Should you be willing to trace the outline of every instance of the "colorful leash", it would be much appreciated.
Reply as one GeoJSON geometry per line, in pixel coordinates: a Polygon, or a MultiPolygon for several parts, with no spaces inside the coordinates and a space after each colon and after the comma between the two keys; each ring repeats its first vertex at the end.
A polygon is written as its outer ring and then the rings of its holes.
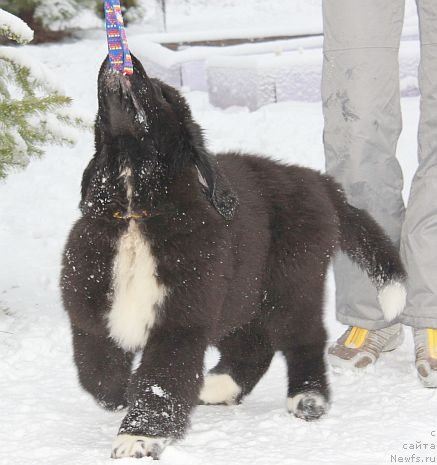
{"type": "Polygon", "coordinates": [[[108,50],[110,62],[113,68],[125,74],[129,75],[133,74],[133,69],[132,58],[128,47],[121,9],[119,0],[105,0],[104,5],[106,24],[106,29],[108,46],[108,50]]]}

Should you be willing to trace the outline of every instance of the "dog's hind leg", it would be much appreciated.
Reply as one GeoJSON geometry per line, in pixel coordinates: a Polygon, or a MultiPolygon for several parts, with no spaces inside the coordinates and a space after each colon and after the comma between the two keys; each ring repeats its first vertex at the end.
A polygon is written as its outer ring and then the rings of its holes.
{"type": "Polygon", "coordinates": [[[231,405],[239,402],[245,395],[249,394],[268,368],[272,359],[274,352],[263,326],[258,322],[252,322],[226,336],[218,345],[221,356],[218,364],[208,374],[205,378],[205,382],[200,394],[200,402],[206,404],[222,404],[231,405]]]}
{"type": "Polygon", "coordinates": [[[324,353],[326,342],[326,333],[323,324],[321,311],[314,293],[306,302],[301,302],[298,315],[290,310],[282,314],[282,324],[280,328],[276,324],[278,349],[282,351],[286,359],[288,374],[288,394],[287,405],[289,412],[302,419],[309,421],[317,419],[328,411],[329,403],[329,390],[326,375],[326,367],[324,357],[324,353]]]}
{"type": "Polygon", "coordinates": [[[325,371],[324,352],[325,342],[320,342],[315,339],[314,343],[310,343],[306,345],[289,347],[288,349],[283,351],[287,362],[289,380],[287,405],[289,412],[294,414],[297,417],[309,421],[317,419],[328,411],[329,403],[329,390],[327,384],[325,371]]]}
{"type": "Polygon", "coordinates": [[[300,297],[296,299],[290,299],[291,306],[282,313],[281,325],[276,326],[279,344],[278,349],[282,351],[286,359],[288,374],[288,394],[287,405],[289,412],[302,419],[309,421],[316,420],[328,411],[329,405],[329,390],[327,382],[324,354],[327,336],[323,323],[323,290],[322,273],[318,273],[320,280],[316,279],[318,270],[314,270],[314,276],[311,284],[307,285],[305,292],[297,293],[305,287],[299,283],[296,287],[289,288],[291,292],[300,297]]]}
{"type": "Polygon", "coordinates": [[[106,408],[111,410],[121,408],[127,406],[127,397],[126,393],[131,373],[131,368],[133,355],[122,350],[108,337],[93,335],[80,330],[72,326],[73,339],[74,357],[78,372],[80,383],[96,400],[101,405],[106,408]]]}
{"type": "Polygon", "coordinates": [[[303,247],[296,247],[296,253],[277,258],[274,262],[282,263],[282,269],[273,276],[270,294],[274,310],[270,314],[267,326],[274,349],[282,352],[286,359],[288,374],[288,393],[287,406],[290,413],[307,421],[315,420],[327,412],[329,405],[329,391],[327,383],[324,353],[327,337],[323,322],[324,288],[328,262],[325,250],[329,250],[330,236],[317,244],[308,240],[303,247]]]}

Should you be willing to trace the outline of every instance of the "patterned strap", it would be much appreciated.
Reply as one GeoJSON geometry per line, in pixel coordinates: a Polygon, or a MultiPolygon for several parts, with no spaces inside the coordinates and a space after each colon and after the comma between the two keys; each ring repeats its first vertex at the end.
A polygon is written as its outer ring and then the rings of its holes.
{"type": "Polygon", "coordinates": [[[133,69],[132,58],[128,47],[121,9],[119,0],[105,0],[104,4],[106,23],[106,29],[108,46],[108,50],[110,62],[113,68],[123,73],[129,75],[133,74],[133,69]]]}

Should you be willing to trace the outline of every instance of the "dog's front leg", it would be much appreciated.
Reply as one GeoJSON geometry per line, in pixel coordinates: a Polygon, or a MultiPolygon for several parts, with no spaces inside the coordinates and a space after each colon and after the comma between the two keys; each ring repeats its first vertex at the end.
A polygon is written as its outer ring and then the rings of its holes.
{"type": "Polygon", "coordinates": [[[151,335],[143,354],[141,363],[133,377],[129,389],[129,410],[121,425],[118,435],[113,443],[112,454],[113,458],[150,456],[157,459],[162,451],[171,441],[182,437],[189,423],[189,415],[196,404],[203,381],[203,360],[206,347],[206,339],[203,332],[179,327],[164,326],[154,331],[151,335]]]}
{"type": "Polygon", "coordinates": [[[133,354],[120,349],[110,338],[100,335],[91,334],[78,328],[73,323],[72,328],[74,357],[78,372],[80,382],[83,388],[89,392],[102,407],[112,410],[127,406],[127,389],[129,380],[131,373],[133,354]]]}

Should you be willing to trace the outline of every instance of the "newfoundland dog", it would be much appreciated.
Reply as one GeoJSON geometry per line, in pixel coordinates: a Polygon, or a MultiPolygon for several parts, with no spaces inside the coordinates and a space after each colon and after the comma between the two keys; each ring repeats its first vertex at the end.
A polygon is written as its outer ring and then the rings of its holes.
{"type": "Polygon", "coordinates": [[[326,412],[329,398],[324,359],[326,335],[322,320],[324,287],[329,263],[337,250],[342,250],[368,274],[379,292],[379,301],[387,321],[395,318],[404,308],[406,276],[396,248],[368,213],[349,205],[340,186],[329,177],[309,169],[281,164],[260,156],[237,153],[211,155],[206,148],[199,125],[194,122],[185,99],[177,90],[147,75],[140,62],[134,57],[134,75],[126,76],[112,70],[107,58],[103,63],[98,78],[98,112],[95,124],[95,152],[83,175],[80,206],[81,216],[72,228],[64,252],[61,281],[63,301],[70,318],[76,364],[81,385],[106,409],[128,408],[112,447],[113,458],[151,456],[157,459],[164,447],[185,434],[195,404],[236,404],[249,394],[268,368],[275,352],[282,351],[288,367],[288,411],[304,420],[315,420],[326,412]],[[203,370],[204,354],[209,344],[219,348],[220,362],[204,377],[203,370]],[[140,351],[142,357],[136,370],[132,369],[133,356],[140,351]]]}

